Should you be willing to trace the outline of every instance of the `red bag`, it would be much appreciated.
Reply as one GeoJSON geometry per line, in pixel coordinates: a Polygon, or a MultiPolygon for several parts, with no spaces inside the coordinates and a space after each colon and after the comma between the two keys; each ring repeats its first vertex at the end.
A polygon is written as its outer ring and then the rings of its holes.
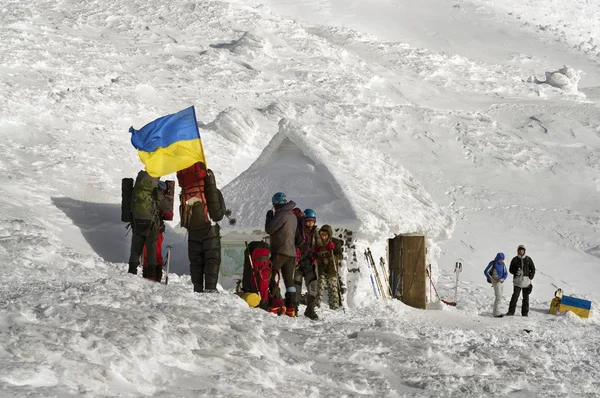
{"type": "Polygon", "coordinates": [[[269,287],[272,271],[270,258],[270,253],[268,248],[259,247],[259,248],[254,249],[251,255],[251,261],[253,277],[251,281],[252,288],[258,292],[261,298],[261,302],[269,302],[269,287]]]}
{"type": "Polygon", "coordinates": [[[198,162],[193,165],[177,172],[177,176],[178,182],[181,188],[180,201],[180,205],[179,209],[180,213],[181,226],[188,229],[199,227],[201,223],[205,223],[210,222],[208,215],[208,209],[204,192],[205,184],[204,178],[207,176],[206,166],[202,162],[198,162]]]}

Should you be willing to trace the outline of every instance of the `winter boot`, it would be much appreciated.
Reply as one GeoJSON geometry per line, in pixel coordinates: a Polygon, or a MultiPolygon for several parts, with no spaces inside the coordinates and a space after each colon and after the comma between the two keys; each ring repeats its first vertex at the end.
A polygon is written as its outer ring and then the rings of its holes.
{"type": "Polygon", "coordinates": [[[163,272],[163,268],[162,264],[158,264],[156,268],[156,280],[159,282],[163,281],[162,280],[163,272]]]}
{"type": "Polygon", "coordinates": [[[204,288],[202,284],[195,283],[194,285],[193,283],[193,288],[194,292],[200,293],[204,292],[204,288]]]}
{"type": "Polygon", "coordinates": [[[128,273],[134,274],[138,274],[137,273],[138,264],[133,263],[129,263],[129,266],[128,273]]]}
{"type": "Polygon", "coordinates": [[[290,316],[291,317],[295,317],[297,314],[297,297],[296,292],[287,292],[285,295],[285,299],[286,315],[290,316]]]}
{"type": "Polygon", "coordinates": [[[317,320],[319,319],[317,314],[315,311],[315,297],[313,296],[307,296],[307,307],[304,313],[304,315],[312,320],[317,320]]]}

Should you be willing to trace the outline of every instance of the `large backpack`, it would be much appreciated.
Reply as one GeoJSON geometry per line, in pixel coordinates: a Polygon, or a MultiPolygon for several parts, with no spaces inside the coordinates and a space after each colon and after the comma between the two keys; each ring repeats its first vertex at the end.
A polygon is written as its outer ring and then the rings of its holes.
{"type": "Polygon", "coordinates": [[[180,213],[181,226],[187,229],[198,229],[210,221],[208,215],[208,208],[206,204],[205,189],[205,178],[207,174],[206,168],[203,162],[198,162],[193,165],[177,172],[177,176],[178,182],[181,188],[180,199],[180,205],[179,209],[180,213]]]}
{"type": "Polygon", "coordinates": [[[136,179],[133,189],[131,206],[132,216],[133,220],[145,220],[154,222],[158,220],[158,212],[159,212],[156,200],[158,188],[158,179],[152,177],[144,171],[140,171],[136,179]]]}
{"type": "Polygon", "coordinates": [[[269,246],[267,243],[260,241],[254,241],[247,244],[244,254],[244,269],[242,283],[242,288],[244,292],[258,293],[261,299],[261,306],[269,302],[270,297],[269,284],[273,270],[271,266],[269,246]]]}

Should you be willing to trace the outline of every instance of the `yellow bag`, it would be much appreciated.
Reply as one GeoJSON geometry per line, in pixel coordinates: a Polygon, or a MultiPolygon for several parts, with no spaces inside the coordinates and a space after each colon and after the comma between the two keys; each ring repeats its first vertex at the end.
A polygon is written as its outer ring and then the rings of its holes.
{"type": "Polygon", "coordinates": [[[260,305],[260,296],[256,293],[252,293],[248,292],[244,293],[240,292],[241,293],[235,293],[237,294],[245,301],[246,301],[248,305],[252,308],[254,308],[260,305]]]}

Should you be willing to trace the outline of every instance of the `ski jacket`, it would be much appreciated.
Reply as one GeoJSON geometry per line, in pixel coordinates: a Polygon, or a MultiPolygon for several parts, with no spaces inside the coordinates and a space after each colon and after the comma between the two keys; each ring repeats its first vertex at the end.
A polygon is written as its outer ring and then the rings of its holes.
{"type": "Polygon", "coordinates": [[[296,207],[295,202],[290,201],[285,204],[278,206],[274,210],[269,210],[266,215],[265,228],[266,233],[270,235],[270,247],[272,256],[279,254],[296,258],[296,241],[298,238],[297,217],[292,210],[296,207]]]}
{"type": "Polygon", "coordinates": [[[299,247],[301,254],[300,260],[309,258],[315,254],[315,250],[317,246],[321,245],[321,240],[319,234],[317,233],[318,229],[315,224],[312,228],[308,228],[304,226],[301,230],[302,236],[302,242],[299,247]]]}
{"type": "Polygon", "coordinates": [[[489,282],[493,280],[505,279],[508,277],[508,273],[506,267],[504,263],[499,262],[499,260],[504,260],[505,257],[503,253],[498,253],[495,259],[488,264],[484,271],[484,274],[489,282]]]}
{"type": "Polygon", "coordinates": [[[525,288],[529,287],[531,285],[531,281],[535,275],[535,266],[532,260],[529,256],[525,255],[521,257],[517,255],[511,261],[509,269],[510,272],[513,276],[513,285],[518,287],[525,288]]]}
{"type": "Polygon", "coordinates": [[[335,266],[339,266],[343,258],[343,241],[332,237],[333,233],[332,229],[329,225],[325,225],[318,231],[324,231],[328,232],[329,237],[327,241],[323,241],[322,244],[316,247],[318,270],[319,276],[323,275],[328,278],[335,277],[338,271],[335,266]],[[335,264],[333,263],[332,254],[335,259],[335,264]],[[325,260],[327,260],[327,264],[325,264],[325,260]]]}

